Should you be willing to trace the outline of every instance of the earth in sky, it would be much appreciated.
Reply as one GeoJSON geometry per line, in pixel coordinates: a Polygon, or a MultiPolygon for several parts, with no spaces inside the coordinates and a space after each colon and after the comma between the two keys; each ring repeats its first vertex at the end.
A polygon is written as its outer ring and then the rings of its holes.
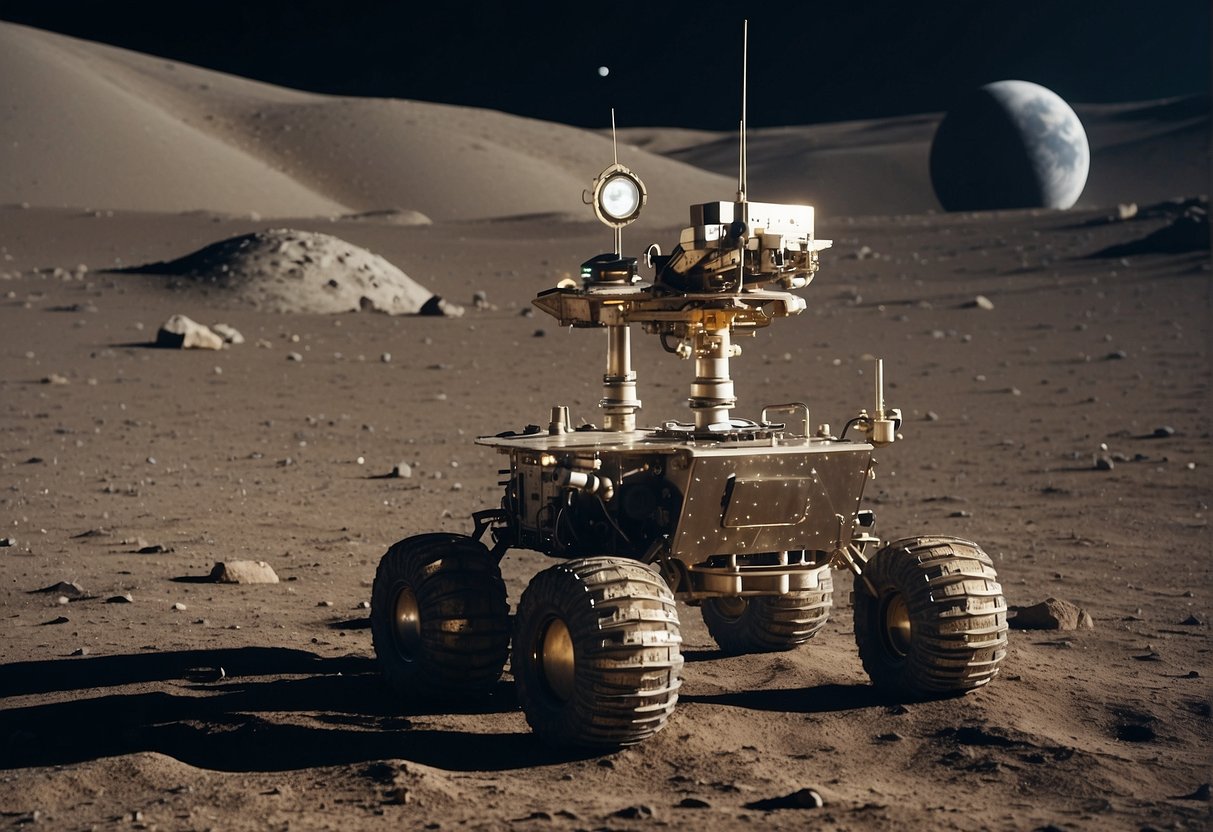
{"type": "Polygon", "coordinates": [[[1083,190],[1089,170],[1090,154],[1086,133],[1079,119],[1067,103],[1054,92],[1034,83],[1017,80],[1005,80],[988,84],[970,93],[946,115],[935,134],[930,153],[930,176],[938,200],[947,211],[959,211],[1031,208],[1069,209],[1076,203],[1083,190]]]}

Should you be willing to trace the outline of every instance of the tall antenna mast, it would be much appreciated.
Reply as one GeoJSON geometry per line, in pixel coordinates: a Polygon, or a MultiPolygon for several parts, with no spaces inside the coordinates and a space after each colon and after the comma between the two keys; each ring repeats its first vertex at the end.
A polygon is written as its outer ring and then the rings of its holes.
{"type": "MultiPolygon", "coordinates": [[[[612,106],[611,111],[612,144],[614,165],[618,167],[618,155],[615,111],[612,106]]],[[[617,225],[614,229],[614,241],[615,253],[617,257],[622,257],[622,227],[617,225]]]]}
{"type": "Polygon", "coordinates": [[[748,78],[748,18],[743,23],[743,36],[742,87],[739,156],[738,201],[745,203],[747,190],[747,158],[746,135],[748,78]]]}

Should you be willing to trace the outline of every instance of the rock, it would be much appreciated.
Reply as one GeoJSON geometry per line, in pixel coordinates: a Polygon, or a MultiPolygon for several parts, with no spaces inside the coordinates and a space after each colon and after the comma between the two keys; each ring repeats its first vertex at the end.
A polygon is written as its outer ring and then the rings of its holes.
{"type": "Polygon", "coordinates": [[[161,544],[143,545],[135,551],[139,554],[155,554],[170,553],[174,551],[171,547],[167,547],[161,544]]]}
{"type": "Polygon", "coordinates": [[[392,359],[392,356],[390,352],[383,352],[380,357],[380,361],[383,363],[391,363],[392,359]]]}
{"type": "Polygon", "coordinates": [[[794,803],[803,808],[820,808],[824,806],[824,801],[822,797],[816,790],[809,788],[803,788],[792,794],[791,797],[794,803]]]}
{"type": "Polygon", "coordinates": [[[1190,614],[1187,618],[1180,622],[1181,625],[1190,626],[1203,626],[1204,622],[1201,618],[1194,614],[1190,614]]]}
{"type": "Polygon", "coordinates": [[[251,584],[271,584],[280,582],[278,577],[272,568],[264,561],[246,561],[217,562],[211,572],[209,577],[211,581],[222,583],[251,584]]]}
{"type": "Polygon", "coordinates": [[[413,473],[410,465],[406,462],[403,461],[393,466],[390,476],[393,478],[411,478],[413,473]]]}
{"type": "Polygon", "coordinates": [[[180,602],[177,602],[172,605],[171,609],[175,611],[185,611],[189,608],[185,604],[180,602]]]}
{"type": "Polygon", "coordinates": [[[1110,456],[1104,455],[1098,455],[1094,461],[1094,469],[1102,471],[1109,471],[1114,469],[1114,463],[1110,456]]]}
{"type": "Polygon", "coordinates": [[[994,308],[994,304],[988,298],[983,295],[977,295],[973,300],[966,304],[966,307],[981,309],[987,311],[992,311],[994,308]]]}
{"type": "Polygon", "coordinates": [[[1127,353],[1123,350],[1116,350],[1105,355],[1103,360],[1123,360],[1127,358],[1127,353]]]}
{"type": "Polygon", "coordinates": [[[473,293],[472,304],[476,309],[481,310],[489,308],[486,291],[478,290],[473,293]]]}
{"type": "Polygon", "coordinates": [[[176,314],[171,317],[159,329],[155,343],[157,347],[180,349],[205,349],[220,350],[224,344],[223,338],[207,327],[196,322],[184,315],[176,314]]]}
{"type": "Polygon", "coordinates": [[[223,323],[216,323],[211,326],[211,330],[222,338],[223,342],[227,344],[236,345],[245,343],[245,338],[240,332],[230,325],[223,323]]]}
{"type": "Polygon", "coordinates": [[[286,358],[288,361],[299,362],[303,362],[303,357],[300,353],[296,352],[291,352],[287,354],[286,358]]]}
{"type": "Polygon", "coordinates": [[[80,585],[74,582],[66,582],[62,581],[58,583],[32,591],[34,593],[56,594],[70,598],[81,598],[85,597],[85,592],[80,585]]]}
{"type": "Polygon", "coordinates": [[[60,616],[56,618],[45,622],[43,622],[43,626],[54,625],[69,623],[70,619],[64,616],[60,616]]]}
{"type": "Polygon", "coordinates": [[[651,818],[655,815],[653,807],[646,805],[637,805],[624,808],[613,813],[613,816],[625,819],[631,819],[638,820],[651,818]]]}
{"type": "Polygon", "coordinates": [[[433,295],[423,304],[417,314],[424,316],[432,316],[461,317],[464,313],[464,309],[457,305],[451,303],[438,295],[433,295]]]}
{"type": "Polygon", "coordinates": [[[112,596],[106,599],[106,603],[133,603],[133,596],[129,593],[112,596]]]}
{"type": "Polygon", "coordinates": [[[1154,429],[1152,436],[1156,438],[1165,438],[1174,436],[1176,432],[1174,428],[1169,426],[1161,426],[1154,429]]]}
{"type": "Polygon", "coordinates": [[[678,808],[691,809],[704,809],[711,808],[711,804],[707,801],[698,798],[690,797],[686,797],[676,804],[678,808]]]}
{"type": "Polygon", "coordinates": [[[16,540],[11,537],[4,537],[0,539],[0,548],[16,546],[16,540]]]}
{"type": "Polygon", "coordinates": [[[1123,221],[1134,218],[1138,212],[1138,206],[1132,202],[1127,203],[1120,203],[1117,207],[1117,219],[1123,221]]]}
{"type": "Polygon", "coordinates": [[[1192,793],[1178,797],[1175,799],[1209,802],[1211,798],[1211,785],[1208,783],[1203,783],[1195,789],[1192,793]]]}
{"type": "Polygon", "coordinates": [[[70,382],[68,378],[62,375],[55,373],[53,373],[41,379],[41,383],[52,385],[68,385],[70,382]]]}
{"type": "Polygon", "coordinates": [[[1049,598],[1035,605],[1024,607],[1011,606],[1016,615],[1008,621],[1010,627],[1023,630],[1072,630],[1093,628],[1093,620],[1084,610],[1067,601],[1054,598],[1049,598]]]}

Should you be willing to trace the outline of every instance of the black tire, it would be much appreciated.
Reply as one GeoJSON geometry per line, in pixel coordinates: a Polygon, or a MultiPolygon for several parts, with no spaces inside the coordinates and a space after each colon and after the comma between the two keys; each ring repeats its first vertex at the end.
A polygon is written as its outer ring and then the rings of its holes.
{"type": "Polygon", "coordinates": [[[484,545],[462,534],[436,533],[411,537],[394,544],[379,562],[372,593],[371,626],[374,647],[382,672],[393,691],[404,698],[419,699],[482,692],[499,680],[508,656],[510,631],[506,590],[497,565],[484,545]]]}
{"type": "Polygon", "coordinates": [[[785,595],[738,598],[705,599],[701,605],[701,614],[710,634],[723,652],[734,655],[791,650],[813,638],[827,623],[832,605],[833,580],[829,565],[820,569],[818,590],[792,592],[785,595]]]}
{"type": "Polygon", "coordinates": [[[647,565],[621,558],[599,557],[565,562],[536,574],[523,594],[516,612],[512,666],[519,701],[535,734],[554,745],[612,748],[641,742],[663,728],[677,702],[683,663],[679,625],[674,597],[660,574],[647,565]]]}
{"type": "Polygon", "coordinates": [[[874,684],[908,698],[934,698],[959,694],[983,686],[996,676],[1007,649],[1007,605],[989,556],[972,542],[950,537],[919,537],[896,541],[878,551],[855,580],[854,601],[855,637],[864,668],[874,684]],[[876,589],[873,597],[864,578],[876,589]]]}

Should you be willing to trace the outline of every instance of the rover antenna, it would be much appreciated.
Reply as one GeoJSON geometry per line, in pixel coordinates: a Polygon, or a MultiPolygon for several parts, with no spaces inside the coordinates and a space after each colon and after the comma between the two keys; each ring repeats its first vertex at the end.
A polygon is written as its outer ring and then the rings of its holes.
{"type": "MultiPolygon", "coordinates": [[[[613,153],[613,162],[615,166],[619,165],[618,158],[618,154],[615,111],[612,106],[611,111],[612,145],[613,153]]],[[[613,230],[615,253],[617,257],[622,257],[622,226],[616,226],[613,230]]]]}
{"type": "Polygon", "coordinates": [[[743,22],[742,90],[739,151],[739,167],[738,202],[746,203],[747,185],[747,162],[746,129],[748,78],[748,19],[743,22]]]}

